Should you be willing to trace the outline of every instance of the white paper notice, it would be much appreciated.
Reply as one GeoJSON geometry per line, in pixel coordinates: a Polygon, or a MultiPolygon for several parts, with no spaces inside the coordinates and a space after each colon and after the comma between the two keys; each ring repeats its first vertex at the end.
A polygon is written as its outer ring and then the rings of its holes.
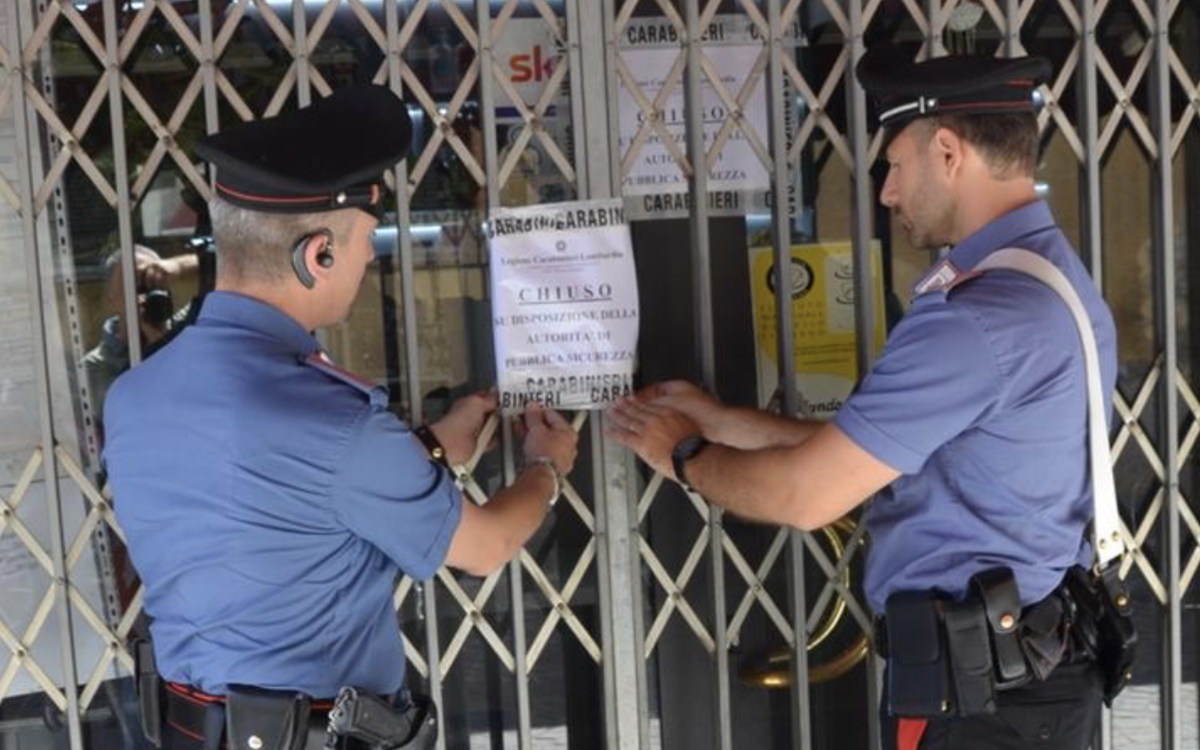
{"type": "MultiPolygon", "coordinates": [[[[765,145],[768,134],[766,76],[756,74],[763,55],[763,43],[748,38],[752,25],[729,17],[718,17],[708,30],[704,54],[720,75],[722,86],[730,97],[738,97],[752,72],[757,76],[741,112],[744,121],[726,132],[727,138],[710,167],[708,183],[709,191],[764,191],[770,188],[770,175],[750,141],[750,131],[765,145]],[[748,44],[732,44],[745,39],[748,44]]],[[[645,100],[658,103],[663,126],[683,153],[687,153],[686,126],[688,118],[682,77],[669,77],[681,53],[677,47],[644,47],[640,44],[666,41],[665,22],[659,19],[632,19],[620,55],[645,100]],[[670,92],[658,102],[670,80],[670,92]]],[[[623,180],[622,192],[628,196],[686,193],[690,185],[658,129],[643,134],[646,115],[624,78],[618,90],[620,150],[624,156],[634,147],[640,133],[643,138],[623,180]]],[[[701,77],[701,111],[704,147],[709,152],[734,114],[706,75],[701,77]]]]}
{"type": "Polygon", "coordinates": [[[518,413],[530,399],[557,409],[597,409],[631,392],[638,333],[639,301],[630,236],[621,200],[608,200],[551,204],[497,211],[488,223],[491,270],[493,322],[500,406],[506,414],[518,413]]]}

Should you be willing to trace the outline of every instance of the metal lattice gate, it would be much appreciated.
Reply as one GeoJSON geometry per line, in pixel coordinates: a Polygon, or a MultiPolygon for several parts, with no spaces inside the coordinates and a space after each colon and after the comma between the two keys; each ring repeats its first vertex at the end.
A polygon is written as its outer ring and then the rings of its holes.
{"type": "MultiPolygon", "coordinates": [[[[389,85],[409,102],[418,135],[413,155],[390,175],[393,232],[381,232],[380,262],[347,326],[324,333],[324,345],[347,366],[390,384],[396,410],[417,423],[437,414],[457,391],[486,384],[490,356],[482,223],[495,206],[624,195],[633,217],[640,274],[669,293],[650,305],[673,315],[646,325],[672,342],[667,351],[643,350],[644,370],[690,375],[736,401],[760,401],[734,360],[749,312],[723,303],[744,282],[746,246],[768,244],[780,266],[795,243],[846,240],[853,246],[857,363],[866,365],[879,316],[869,272],[872,240],[880,240],[888,296],[902,295],[925,259],[909,257],[875,198],[880,137],[869,128],[863,94],[852,82],[853,64],[868,44],[893,39],[920,56],[965,52],[1048,55],[1057,75],[1042,91],[1043,177],[1056,214],[1083,254],[1117,315],[1122,362],[1113,445],[1130,555],[1122,568],[1137,593],[1144,648],[1134,685],[1106,718],[1103,744],[1115,748],[1198,748],[1196,577],[1200,562],[1193,451],[1200,432],[1192,279],[1187,250],[1200,225],[1185,208],[1200,186],[1200,4],[1187,0],[327,0],[5,0],[0,18],[0,376],[0,739],[0,747],[143,747],[131,710],[129,639],[142,608],[100,472],[102,382],[93,367],[110,319],[125,333],[129,366],[143,359],[143,339],[121,321],[136,320],[135,245],[154,244],[166,258],[194,253],[211,187],[189,147],[200,134],[302,105],[354,80],[389,85]],[[652,151],[687,185],[683,209],[665,210],[638,186],[652,151]],[[744,168],[764,175],[752,189],[729,191],[721,168],[736,147],[744,168]]],[[[852,518],[814,535],[742,524],[651,473],[604,437],[601,416],[580,413],[581,462],[553,519],[511,565],[481,581],[443,570],[428,584],[398,580],[394,598],[411,666],[409,676],[443,705],[443,747],[874,747],[877,667],[868,653],[871,620],[856,586],[866,540],[852,518]]],[[[509,427],[493,422],[505,448],[498,456],[478,454],[459,475],[466,494],[479,502],[514,474],[509,427]]],[[[781,304],[774,315],[779,383],[796,383],[793,317],[781,304]]],[[[807,412],[805,394],[785,386],[778,406],[790,414],[807,412]]]]}

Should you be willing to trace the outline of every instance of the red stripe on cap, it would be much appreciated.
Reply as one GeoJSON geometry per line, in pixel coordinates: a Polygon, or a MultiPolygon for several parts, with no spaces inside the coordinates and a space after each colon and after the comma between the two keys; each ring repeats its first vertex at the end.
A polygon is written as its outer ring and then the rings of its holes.
{"type": "Polygon", "coordinates": [[[245,200],[267,203],[276,203],[285,204],[306,203],[323,202],[329,200],[329,196],[295,197],[289,198],[265,196],[250,194],[235,190],[221,183],[217,182],[216,187],[220,190],[233,196],[245,200]]]}
{"type": "Polygon", "coordinates": [[[972,108],[1027,108],[1032,109],[1032,103],[1025,101],[1009,101],[1005,102],[972,102],[948,104],[939,105],[934,111],[935,113],[945,110],[972,108]]]}

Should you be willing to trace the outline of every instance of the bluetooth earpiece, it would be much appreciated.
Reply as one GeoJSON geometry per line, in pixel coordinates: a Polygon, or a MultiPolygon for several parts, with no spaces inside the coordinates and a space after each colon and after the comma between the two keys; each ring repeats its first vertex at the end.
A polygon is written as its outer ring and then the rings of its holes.
{"type": "Polygon", "coordinates": [[[325,247],[314,257],[318,265],[322,268],[328,269],[334,264],[333,245],[333,233],[328,228],[324,228],[302,237],[296,242],[292,251],[292,264],[295,274],[302,285],[311,290],[315,285],[316,281],[309,269],[305,258],[306,250],[309,242],[318,237],[325,237],[325,247]]]}

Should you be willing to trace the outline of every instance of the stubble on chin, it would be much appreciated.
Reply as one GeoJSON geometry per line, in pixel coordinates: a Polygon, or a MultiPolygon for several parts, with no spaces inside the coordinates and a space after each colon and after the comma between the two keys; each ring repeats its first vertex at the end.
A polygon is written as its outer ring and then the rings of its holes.
{"type": "Polygon", "coordinates": [[[916,250],[928,250],[933,248],[931,240],[927,233],[923,233],[910,223],[902,219],[900,223],[901,228],[911,247],[916,250]]]}

